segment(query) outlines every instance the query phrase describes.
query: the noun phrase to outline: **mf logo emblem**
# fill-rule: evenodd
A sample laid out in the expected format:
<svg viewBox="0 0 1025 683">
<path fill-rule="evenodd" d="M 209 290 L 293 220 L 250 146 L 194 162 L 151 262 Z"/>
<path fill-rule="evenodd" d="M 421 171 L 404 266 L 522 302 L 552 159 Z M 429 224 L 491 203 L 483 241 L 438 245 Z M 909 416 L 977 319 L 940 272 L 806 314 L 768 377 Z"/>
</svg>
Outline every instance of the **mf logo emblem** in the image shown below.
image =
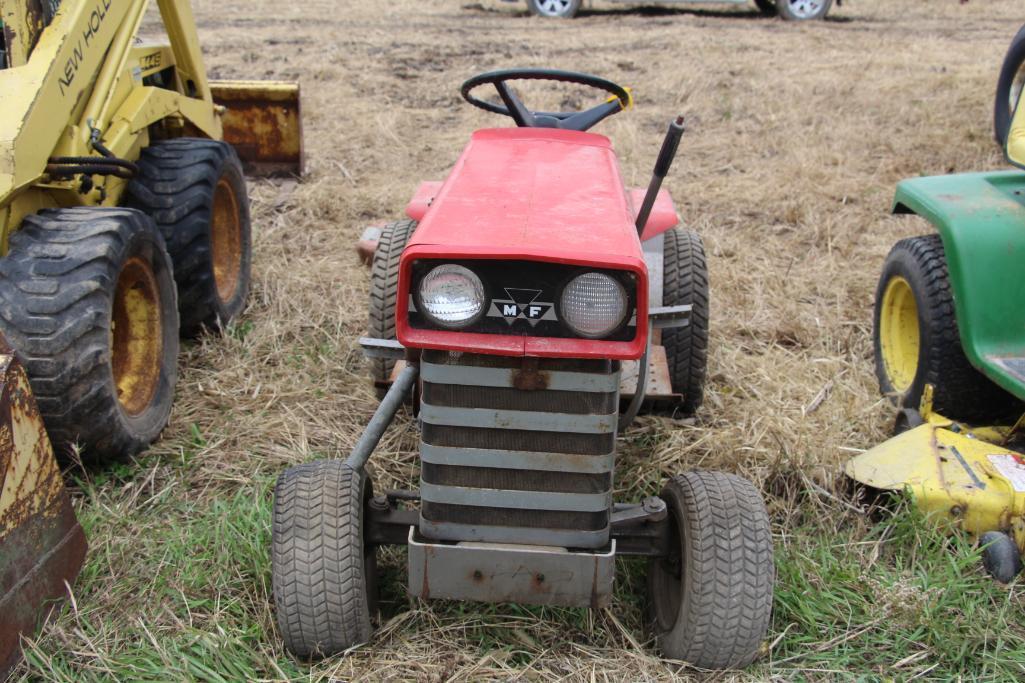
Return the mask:
<svg viewBox="0 0 1025 683">
<path fill-rule="evenodd" d="M 510 326 L 518 320 L 526 320 L 532 327 L 542 320 L 556 320 L 553 303 L 541 302 L 536 299 L 542 294 L 541 290 L 531 289 L 505 288 L 508 299 L 493 299 L 491 308 L 488 313 L 488 317 L 502 317 Z"/>
</svg>

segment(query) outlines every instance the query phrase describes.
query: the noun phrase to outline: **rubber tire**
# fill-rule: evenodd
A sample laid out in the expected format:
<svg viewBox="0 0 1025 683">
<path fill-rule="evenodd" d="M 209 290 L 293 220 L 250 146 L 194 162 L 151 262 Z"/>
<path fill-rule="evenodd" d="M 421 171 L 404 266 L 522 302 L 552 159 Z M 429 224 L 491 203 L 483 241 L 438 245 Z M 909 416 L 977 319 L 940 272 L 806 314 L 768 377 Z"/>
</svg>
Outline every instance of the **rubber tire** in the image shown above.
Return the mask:
<svg viewBox="0 0 1025 683">
<path fill-rule="evenodd" d="M 1022 556 L 1015 541 L 1007 534 L 997 531 L 992 531 L 982 534 L 979 544 L 983 546 L 982 559 L 985 570 L 996 580 L 1005 584 L 1011 583 L 1022 570 L 1023 566 Z"/>
<path fill-rule="evenodd" d="M 682 395 L 681 409 L 684 414 L 693 414 L 702 405 L 707 371 L 707 356 L 709 329 L 709 281 L 705 254 L 701 237 L 695 232 L 675 228 L 665 232 L 663 271 L 663 306 L 691 304 L 692 308 L 690 322 L 686 327 L 665 329 L 662 333 L 662 344 L 665 348 L 671 385 L 674 392 Z"/>
<path fill-rule="evenodd" d="M 777 0 L 776 5 L 776 9 L 779 16 L 786 21 L 812 21 L 824 19 L 831 8 L 832 4 L 832 0 L 824 0 L 823 4 L 818 13 L 809 17 L 802 17 L 795 15 L 789 4 L 789 0 Z"/>
<path fill-rule="evenodd" d="M 297 657 L 304 659 L 334 655 L 369 641 L 372 634 L 371 611 L 376 605 L 376 549 L 364 546 L 364 510 L 373 490 L 365 471 L 357 472 L 340 460 L 313 462 L 290 468 L 280 476 L 275 487 L 272 529 L 272 582 L 278 627 L 287 649 Z"/>
<path fill-rule="evenodd" d="M 395 312 L 401 255 L 419 223 L 412 220 L 401 220 L 390 223 L 383 228 L 372 264 L 370 294 L 368 310 L 368 335 L 373 338 L 394 340 L 396 336 L 396 323 Z M 396 362 L 390 359 L 370 358 L 369 363 L 371 377 L 375 384 L 375 394 L 380 401 L 387 392 L 387 386 Z"/>
<path fill-rule="evenodd" d="M 901 408 L 898 412 L 895 418 L 892 433 L 893 436 L 897 436 L 925 424 L 925 420 L 917 409 L 909 408 Z"/>
<path fill-rule="evenodd" d="M 775 0 L 754 0 L 755 4 L 761 13 L 767 16 L 776 16 L 778 12 Z"/>
<path fill-rule="evenodd" d="M 84 460 L 96 462 L 133 456 L 155 441 L 169 419 L 177 377 L 178 313 L 171 261 L 159 232 L 149 217 L 135 210 L 115 208 L 74 208 L 46 211 L 25 218 L 20 229 L 10 237 L 9 252 L 0 262 L 0 330 L 24 363 L 43 420 L 57 456 L 65 461 L 77 442 Z M 122 265 L 133 256 L 142 256 L 152 266 L 161 300 L 163 336 L 160 375 L 149 406 L 136 416 L 129 416 L 121 407 L 112 374 L 110 339 L 112 303 Z"/>
<path fill-rule="evenodd" d="M 1005 149 L 1013 112 L 1010 102 L 1010 92 L 1015 76 L 1025 64 L 1025 26 L 1022 26 L 1012 40 L 1000 69 L 994 101 L 994 136 L 997 143 L 1001 148 Z"/>
<path fill-rule="evenodd" d="M 197 336 L 204 327 L 213 330 L 223 329 L 241 313 L 245 306 L 250 286 L 252 254 L 249 200 L 242 167 L 234 148 L 228 143 L 205 139 L 179 138 L 157 142 L 144 149 L 138 162 L 139 174 L 129 183 L 126 204 L 150 215 L 162 232 L 174 265 L 178 292 L 182 334 L 188 337 Z M 215 190 L 222 177 L 231 185 L 237 202 L 241 230 L 240 261 L 236 289 L 228 301 L 221 301 L 214 276 L 211 242 L 211 224 Z"/>
<path fill-rule="evenodd" d="M 881 393 L 890 397 L 898 408 L 919 409 L 926 384 L 934 385 L 933 410 L 951 419 L 996 418 L 1014 406 L 1014 399 L 989 380 L 971 365 L 962 348 L 943 245 L 939 235 L 934 234 L 904 239 L 895 244 L 886 259 L 876 291 L 873 320 L 873 343 L 876 374 Z M 897 391 L 888 378 L 882 356 L 880 336 L 880 319 L 883 297 L 888 281 L 895 276 L 902 276 L 910 285 L 917 306 L 920 335 L 919 359 L 915 377 L 909 389 L 903 393 Z"/>
<path fill-rule="evenodd" d="M 655 558 L 649 562 L 648 581 L 649 606 L 658 646 L 665 656 L 705 669 L 742 668 L 757 657 L 770 623 L 775 575 L 772 538 L 768 516 L 760 493 L 748 480 L 722 472 L 692 471 L 669 480 L 661 494 L 667 505 L 679 555 L 682 574 L 679 596 L 663 587 L 675 571 L 671 559 Z"/>
<path fill-rule="evenodd" d="M 527 0 L 528 9 L 532 15 L 548 18 L 570 19 L 575 17 L 579 10 L 581 5 L 581 0 L 572 0 L 565 11 L 555 17 L 542 13 L 538 6 L 538 0 Z"/>
</svg>

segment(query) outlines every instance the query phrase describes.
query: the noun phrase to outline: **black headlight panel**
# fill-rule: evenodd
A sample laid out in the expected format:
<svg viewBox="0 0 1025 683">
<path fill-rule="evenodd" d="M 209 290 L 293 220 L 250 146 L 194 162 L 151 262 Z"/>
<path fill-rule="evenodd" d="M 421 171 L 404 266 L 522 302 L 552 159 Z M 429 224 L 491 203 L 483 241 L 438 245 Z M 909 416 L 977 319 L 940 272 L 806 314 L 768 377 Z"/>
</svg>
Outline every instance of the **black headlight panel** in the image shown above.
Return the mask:
<svg viewBox="0 0 1025 683">
<path fill-rule="evenodd" d="M 636 299 L 637 281 L 635 275 L 625 271 L 580 267 L 545 262 L 482 260 L 421 260 L 413 264 L 409 310 L 409 324 L 417 329 L 442 329 L 494 334 L 565 338 L 585 338 L 615 341 L 630 341 L 636 337 Z"/>
</svg>

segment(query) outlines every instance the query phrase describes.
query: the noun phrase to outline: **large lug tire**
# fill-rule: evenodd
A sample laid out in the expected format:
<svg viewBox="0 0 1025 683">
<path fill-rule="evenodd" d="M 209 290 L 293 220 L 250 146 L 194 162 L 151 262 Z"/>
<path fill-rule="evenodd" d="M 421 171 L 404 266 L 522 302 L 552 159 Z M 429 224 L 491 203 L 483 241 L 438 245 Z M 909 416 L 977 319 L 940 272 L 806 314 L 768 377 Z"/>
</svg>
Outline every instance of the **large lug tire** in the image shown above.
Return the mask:
<svg viewBox="0 0 1025 683">
<path fill-rule="evenodd" d="M 697 233 L 676 228 L 665 232 L 663 271 L 663 305 L 668 306 L 691 304 L 692 308 L 689 326 L 663 330 L 662 341 L 666 353 L 670 379 L 673 391 L 683 396 L 681 408 L 685 414 L 693 414 L 702 405 L 707 368 L 707 354 L 709 327 L 709 281 L 705 255 L 701 238 Z"/>
<path fill-rule="evenodd" d="M 1013 406 L 1014 400 L 971 365 L 962 348 L 944 250 L 940 236 L 935 234 L 901 240 L 891 250 L 885 262 L 875 295 L 873 336 L 875 367 L 881 393 L 890 397 L 899 408 L 919 409 L 926 385 L 934 385 L 933 410 L 953 419 L 996 418 Z"/>
<path fill-rule="evenodd" d="M 802 21 L 823 19 L 828 13 L 832 5 L 832 0 L 776 0 L 775 4 L 777 12 L 782 19 L 789 21 Z"/>
<path fill-rule="evenodd" d="M 778 12 L 775 0 L 754 0 L 755 4 L 760 11 L 767 16 L 775 16 Z"/>
<path fill-rule="evenodd" d="M 150 215 L 161 230 L 173 261 L 178 289 L 182 334 L 193 337 L 204 328 L 221 329 L 237 317 L 245 307 L 250 285 L 252 255 L 249 201 L 241 164 L 234 149 L 228 143 L 203 139 L 182 138 L 157 142 L 144 150 L 138 163 L 140 172 L 128 187 L 127 204 Z"/>
<path fill-rule="evenodd" d="M 371 612 L 376 609 L 376 548 L 365 543 L 365 510 L 373 489 L 364 471 L 357 472 L 341 461 L 319 461 L 290 468 L 280 476 L 275 487 L 272 529 L 272 581 L 278 627 L 287 649 L 299 658 L 330 656 L 369 641 L 372 634 Z"/>
<path fill-rule="evenodd" d="M 994 134 L 996 141 L 1003 149 L 1006 145 L 1013 113 L 1025 86 L 1025 26 L 1022 26 L 1014 37 L 1005 56 L 999 75 L 994 104 Z"/>
<path fill-rule="evenodd" d="M 384 226 L 373 260 L 371 275 L 370 296 L 368 310 L 368 333 L 370 337 L 392 340 L 396 338 L 396 324 L 395 313 L 401 255 L 418 224 L 412 220 L 400 220 Z M 369 363 L 371 376 L 374 382 L 376 395 L 380 400 L 387 392 L 387 387 L 396 362 L 390 359 L 370 358 Z"/>
<path fill-rule="evenodd" d="M 675 546 L 668 557 L 651 560 L 648 573 L 649 605 L 653 627 L 661 653 L 670 658 L 685 661 L 699 668 L 720 669 L 744 667 L 756 658 L 770 622 L 775 574 L 771 533 L 768 516 L 759 491 L 746 479 L 726 473 L 694 471 L 670 479 L 661 494 L 669 510 L 671 534 Z"/>
<path fill-rule="evenodd" d="M 581 0 L 527 0 L 528 9 L 532 15 L 556 18 L 562 18 L 566 19 L 573 18 L 579 10 L 581 4 Z"/>
<path fill-rule="evenodd" d="M 84 459 L 97 461 L 128 457 L 148 447 L 159 435 L 169 418 L 177 376 L 178 316 L 172 266 L 159 231 L 146 215 L 132 209 L 79 208 L 46 211 L 26 218 L 19 230 L 11 236 L 9 253 L 0 262 L 0 330 L 24 362 L 39 409 L 56 452 L 64 460 L 79 443 Z"/>
</svg>

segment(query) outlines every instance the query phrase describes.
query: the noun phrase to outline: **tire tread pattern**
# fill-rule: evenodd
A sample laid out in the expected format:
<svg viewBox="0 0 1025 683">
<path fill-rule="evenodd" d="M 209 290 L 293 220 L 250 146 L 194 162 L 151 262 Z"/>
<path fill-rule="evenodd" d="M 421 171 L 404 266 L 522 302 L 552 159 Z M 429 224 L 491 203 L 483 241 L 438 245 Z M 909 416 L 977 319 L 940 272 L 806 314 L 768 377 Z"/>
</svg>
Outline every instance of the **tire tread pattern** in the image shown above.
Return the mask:
<svg viewBox="0 0 1025 683">
<path fill-rule="evenodd" d="M 328 656 L 367 642 L 372 632 L 368 583 L 373 578 L 364 576 L 364 553 L 362 524 L 365 476 L 340 461 L 319 461 L 290 468 L 280 476 L 275 488 L 272 534 L 272 579 L 278 626 L 288 650 L 300 658 Z"/>
<path fill-rule="evenodd" d="M 916 291 L 923 350 L 920 354 L 919 369 L 911 388 L 897 400 L 903 408 L 918 409 L 925 384 L 934 385 L 933 409 L 953 419 L 969 419 L 979 417 L 991 417 L 1013 406 L 1013 399 L 971 365 L 962 347 L 944 248 L 940 235 L 932 234 L 903 239 L 895 244 L 888 256 L 876 293 L 874 340 L 876 373 L 882 393 L 893 396 L 897 395 L 887 376 L 882 358 L 879 334 L 879 318 L 882 298 L 891 274 L 904 274 Z M 915 273 L 902 273 L 897 267 L 910 267 Z"/>
<path fill-rule="evenodd" d="M 723 472 L 693 471 L 670 479 L 662 494 L 670 506 L 679 505 L 685 547 L 681 550 L 685 564 L 683 598 L 676 624 L 670 631 L 659 636 L 659 644 L 667 656 L 709 669 L 743 668 L 756 658 L 770 622 L 775 574 L 772 541 L 769 519 L 760 493 L 748 480 Z"/>
<path fill-rule="evenodd" d="M 89 457 L 120 458 L 135 455 L 155 439 L 169 417 L 171 398 L 167 398 L 153 429 L 143 434 L 126 426 L 111 375 L 110 354 L 110 310 L 121 267 L 134 236 L 149 231 L 169 273 L 172 266 L 159 233 L 146 215 L 131 209 L 84 207 L 43 211 L 25 218 L 20 229 L 10 236 L 8 255 L 0 260 L 0 329 L 24 364 L 37 403 L 54 449 L 63 458 L 77 442 Z M 171 388 L 177 370 L 171 362 Z M 171 286 L 167 296 L 175 297 Z"/>
<path fill-rule="evenodd" d="M 400 259 L 407 243 L 418 225 L 417 221 L 405 219 L 390 223 L 383 228 L 372 264 L 368 322 L 368 332 L 370 337 L 392 340 L 396 338 L 396 326 L 395 313 L 398 285 Z M 392 359 L 373 358 L 369 360 L 371 376 L 377 386 L 378 397 L 381 398 L 386 391 L 381 385 L 390 379 L 395 363 Z"/>
<path fill-rule="evenodd" d="M 219 329 L 240 311 L 229 309 L 225 320 L 213 275 L 210 226 L 214 194 L 223 169 L 232 166 L 241 178 L 242 168 L 234 148 L 226 142 L 197 138 L 178 138 L 156 142 L 143 150 L 138 162 L 139 175 L 129 183 L 127 204 L 151 216 L 161 231 L 173 261 L 178 292 L 182 335 L 193 336 L 204 328 Z M 235 309 L 243 307 L 249 289 L 250 239 L 246 236 L 244 246 L 243 269 L 238 286 L 243 290 L 234 297 Z M 243 192 L 237 199 L 247 235 L 249 220 L 248 195 Z"/>
<path fill-rule="evenodd" d="M 673 391 L 683 395 L 682 409 L 685 414 L 692 414 L 702 405 L 707 368 L 707 356 L 709 329 L 709 281 L 706 258 L 701 237 L 696 233 L 675 228 L 665 232 L 663 276 L 663 304 L 667 306 L 692 304 L 690 323 L 687 327 L 663 329 L 662 340 L 666 353 L 670 379 Z"/>
</svg>

